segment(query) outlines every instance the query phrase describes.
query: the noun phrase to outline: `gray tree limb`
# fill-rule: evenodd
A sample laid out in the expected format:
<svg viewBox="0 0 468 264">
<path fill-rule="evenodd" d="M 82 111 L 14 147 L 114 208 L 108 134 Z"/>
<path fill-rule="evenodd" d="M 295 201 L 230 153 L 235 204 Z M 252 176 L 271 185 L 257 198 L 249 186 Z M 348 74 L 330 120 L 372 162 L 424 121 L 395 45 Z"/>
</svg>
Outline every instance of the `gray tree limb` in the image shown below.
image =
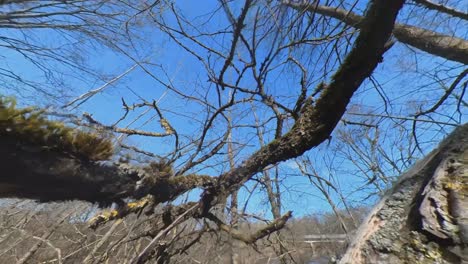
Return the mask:
<svg viewBox="0 0 468 264">
<path fill-rule="evenodd" d="M 435 3 L 431 1 L 427 0 L 412 0 L 415 2 L 429 9 L 437 11 L 448 14 L 452 16 L 460 18 L 466 20 L 468 20 L 468 13 L 463 12 L 447 6 L 442 4 Z"/>
<path fill-rule="evenodd" d="M 468 41 L 454 36 L 449 36 L 432 31 L 404 24 L 396 23 L 393 32 L 393 34 L 398 41 L 428 53 L 453 61 L 459 62 L 463 64 L 468 64 Z M 307 3 L 295 3 L 291 1 L 285 1 L 284 4 L 299 11 L 306 11 L 332 17 L 341 21 L 353 27 L 362 29 L 363 24 L 362 22 L 364 18 L 356 13 L 343 9 Z"/>
<path fill-rule="evenodd" d="M 10 197 L 36 199 L 45 202 L 50 201 L 81 200 L 99 203 L 105 205 L 126 198 L 133 198 L 138 199 L 148 194 L 152 194 L 156 203 L 168 201 L 189 190 L 211 184 L 212 178 L 208 176 L 198 175 L 173 176 L 169 175 L 162 177 L 156 171 L 152 172 L 131 166 L 127 164 L 110 163 L 104 164 L 79 158 L 63 151 L 55 150 L 29 142 L 25 142 L 13 136 L 1 135 L 0 140 L 0 172 L 0 197 Z"/>
</svg>

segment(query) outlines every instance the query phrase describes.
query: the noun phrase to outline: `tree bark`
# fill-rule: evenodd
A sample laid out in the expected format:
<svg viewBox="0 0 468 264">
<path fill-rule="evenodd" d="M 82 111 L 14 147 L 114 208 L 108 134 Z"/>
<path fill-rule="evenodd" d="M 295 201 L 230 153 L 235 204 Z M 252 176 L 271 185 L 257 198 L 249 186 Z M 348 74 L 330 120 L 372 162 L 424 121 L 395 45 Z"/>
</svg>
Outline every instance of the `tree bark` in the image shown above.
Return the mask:
<svg viewBox="0 0 468 264">
<path fill-rule="evenodd" d="M 9 197 L 35 199 L 44 202 L 51 201 L 80 200 L 98 203 L 102 205 L 107 205 L 125 198 L 141 198 L 148 194 L 153 194 L 156 203 L 169 201 L 181 194 L 196 187 L 201 187 L 212 184 L 212 178 L 204 175 L 193 175 L 160 177 L 157 172 L 148 171 L 128 164 L 110 163 L 105 164 L 82 159 L 64 152 L 50 149 L 45 146 L 23 141 L 13 136 L 2 136 L 0 138 L 0 197 Z"/>
<path fill-rule="evenodd" d="M 417 163 L 407 172 L 401 176 L 399 180 L 374 208 L 359 229 L 353 241 L 339 263 L 344 264 L 353 263 L 468 263 L 468 124 L 459 127 L 434 150 L 422 160 Z"/>
</svg>

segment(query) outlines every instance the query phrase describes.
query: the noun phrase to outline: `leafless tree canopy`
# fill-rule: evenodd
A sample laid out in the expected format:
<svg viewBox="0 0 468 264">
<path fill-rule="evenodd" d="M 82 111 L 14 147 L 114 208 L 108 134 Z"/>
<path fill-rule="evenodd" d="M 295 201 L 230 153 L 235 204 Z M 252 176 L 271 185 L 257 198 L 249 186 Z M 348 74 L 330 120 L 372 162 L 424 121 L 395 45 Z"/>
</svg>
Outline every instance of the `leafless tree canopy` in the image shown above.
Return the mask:
<svg viewBox="0 0 468 264">
<path fill-rule="evenodd" d="M 0 1 L 0 96 L 0 166 L 0 197 L 30 199 L 42 202 L 59 202 L 57 220 L 18 261 L 25 263 L 46 243 L 57 252 L 52 261 L 65 262 L 58 245 L 53 245 L 53 234 L 64 225 L 73 229 L 68 200 L 79 200 L 99 205 L 89 216 L 75 221 L 81 225 L 86 220 L 93 231 L 84 231 L 77 225 L 76 233 L 103 234 L 78 260 L 88 262 L 105 261 L 115 252 L 127 263 L 143 263 L 155 258 L 159 264 L 171 261 L 190 262 L 197 245 L 206 245 L 212 236 L 222 241 L 232 263 L 238 263 L 236 250 L 247 246 L 261 254 L 262 248 L 282 263 L 298 261 L 283 230 L 294 213 L 290 211 L 304 206 L 302 197 L 319 196 L 334 214 L 341 233 L 352 234 L 362 220 L 356 216 L 356 205 L 370 205 L 385 194 L 405 171 L 437 145 L 442 138 L 464 123 L 468 115 L 466 97 L 468 68 L 467 11 L 463 1 L 302 1 L 207 1 L 199 4 L 164 0 L 153 1 L 85 0 L 55 1 Z"/>
</svg>

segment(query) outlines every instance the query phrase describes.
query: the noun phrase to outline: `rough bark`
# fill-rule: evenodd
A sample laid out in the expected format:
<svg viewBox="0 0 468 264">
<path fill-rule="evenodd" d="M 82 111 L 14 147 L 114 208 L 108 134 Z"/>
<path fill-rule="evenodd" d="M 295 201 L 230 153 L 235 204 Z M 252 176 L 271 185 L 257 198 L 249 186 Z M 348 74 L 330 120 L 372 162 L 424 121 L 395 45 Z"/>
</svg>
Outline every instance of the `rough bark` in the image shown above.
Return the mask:
<svg viewBox="0 0 468 264">
<path fill-rule="evenodd" d="M 394 186 L 382 199 L 363 223 L 340 263 L 468 263 L 468 133 L 468 123 L 457 129 L 449 136 L 434 150 L 422 160 L 417 163 L 407 172 L 401 176 L 399 180 Z"/>
<path fill-rule="evenodd" d="M 105 164 L 78 158 L 65 152 L 49 149 L 45 146 L 23 141 L 13 136 L 0 136 L 0 143 L 0 197 L 10 197 L 36 199 L 42 201 L 82 200 L 99 203 L 105 205 L 126 198 L 141 198 L 148 194 L 153 194 L 156 203 L 168 201 L 187 191 L 197 187 L 202 187 L 211 184 L 212 178 L 207 176 L 197 175 L 191 175 L 172 177 L 168 174 L 164 178 L 156 171 L 150 171 L 134 167 L 127 164 L 109 163 Z"/>
<path fill-rule="evenodd" d="M 411 46 L 415 48 L 426 52 L 452 61 L 456 61 L 464 64 L 468 64 L 468 41 L 454 36 L 449 36 L 432 31 L 404 24 L 396 23 L 393 31 L 394 37 L 400 42 Z M 363 25 L 362 21 L 365 18 L 348 10 L 326 6 L 311 4 L 299 4 L 289 1 L 284 4 L 300 11 L 305 10 L 309 12 L 316 13 L 335 18 L 353 27 L 361 29 Z"/>
</svg>

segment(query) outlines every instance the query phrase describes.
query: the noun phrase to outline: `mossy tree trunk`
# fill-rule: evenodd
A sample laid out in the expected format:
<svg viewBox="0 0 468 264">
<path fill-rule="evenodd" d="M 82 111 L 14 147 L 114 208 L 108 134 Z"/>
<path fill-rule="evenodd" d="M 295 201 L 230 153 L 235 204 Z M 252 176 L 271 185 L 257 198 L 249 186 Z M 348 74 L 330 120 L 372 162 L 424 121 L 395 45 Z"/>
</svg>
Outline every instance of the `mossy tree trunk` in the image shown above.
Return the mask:
<svg viewBox="0 0 468 264">
<path fill-rule="evenodd" d="M 352 243 L 339 263 L 468 263 L 468 123 L 457 129 L 434 150 L 405 174 L 401 176 L 399 180 L 372 211 L 357 233 Z"/>
</svg>

